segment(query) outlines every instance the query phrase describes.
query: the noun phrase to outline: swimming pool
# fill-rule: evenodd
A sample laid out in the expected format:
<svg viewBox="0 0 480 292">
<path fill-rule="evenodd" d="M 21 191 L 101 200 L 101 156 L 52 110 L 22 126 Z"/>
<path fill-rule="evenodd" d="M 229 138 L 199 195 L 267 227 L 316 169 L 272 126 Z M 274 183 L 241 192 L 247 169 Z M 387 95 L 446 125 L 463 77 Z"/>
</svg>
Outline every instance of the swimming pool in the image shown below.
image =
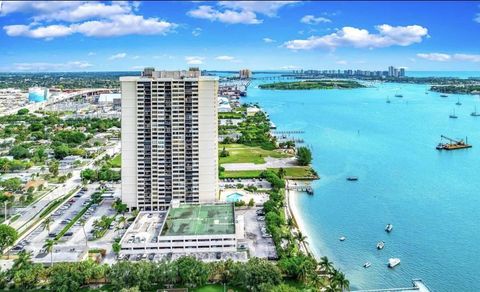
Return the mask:
<svg viewBox="0 0 480 292">
<path fill-rule="evenodd" d="M 237 202 L 243 199 L 243 195 L 239 193 L 235 192 L 235 193 L 230 194 L 226 196 L 226 202 L 232 203 L 233 202 Z"/>
</svg>

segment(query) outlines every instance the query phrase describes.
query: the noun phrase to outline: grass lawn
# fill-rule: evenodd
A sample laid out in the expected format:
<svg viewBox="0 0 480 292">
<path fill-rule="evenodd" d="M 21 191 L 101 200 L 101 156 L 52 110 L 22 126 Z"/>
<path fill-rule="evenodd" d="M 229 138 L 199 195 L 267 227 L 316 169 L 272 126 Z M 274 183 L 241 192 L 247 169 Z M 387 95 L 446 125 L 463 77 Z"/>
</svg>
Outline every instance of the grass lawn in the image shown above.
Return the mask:
<svg viewBox="0 0 480 292">
<path fill-rule="evenodd" d="M 117 155 L 113 157 L 113 158 L 108 161 L 109 166 L 113 168 L 120 168 L 121 166 L 121 154 L 117 154 Z"/>
<path fill-rule="evenodd" d="M 259 147 L 252 147 L 240 144 L 219 144 L 219 155 L 225 146 L 225 148 L 229 153 L 229 157 L 219 157 L 219 164 L 228 163 L 248 163 L 261 164 L 265 163 L 265 157 L 282 158 L 291 157 L 290 155 L 276 151 L 270 150 L 265 150 Z"/>
<path fill-rule="evenodd" d="M 262 172 L 261 170 L 247 170 L 243 171 L 225 171 L 219 174 L 221 179 L 226 178 L 259 178 Z M 287 178 L 317 178 L 313 172 L 312 174 L 312 169 L 308 166 L 304 167 L 297 167 L 285 168 Z M 278 172 L 279 168 L 271 168 L 268 170 L 272 170 Z"/>
</svg>

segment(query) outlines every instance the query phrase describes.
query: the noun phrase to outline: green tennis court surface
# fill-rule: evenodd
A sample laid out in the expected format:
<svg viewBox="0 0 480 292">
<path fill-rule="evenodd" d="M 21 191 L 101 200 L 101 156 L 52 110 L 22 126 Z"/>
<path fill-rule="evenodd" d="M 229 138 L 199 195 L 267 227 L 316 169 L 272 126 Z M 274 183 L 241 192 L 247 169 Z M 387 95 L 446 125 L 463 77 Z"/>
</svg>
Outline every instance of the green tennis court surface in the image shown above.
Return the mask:
<svg viewBox="0 0 480 292">
<path fill-rule="evenodd" d="M 210 205 L 194 205 L 184 204 L 186 205 L 181 205 L 177 208 L 171 208 L 163 228 L 161 235 L 164 236 L 177 236 L 200 235 L 207 235 L 230 234 L 235 233 L 235 227 L 233 206 L 232 204 Z"/>
</svg>

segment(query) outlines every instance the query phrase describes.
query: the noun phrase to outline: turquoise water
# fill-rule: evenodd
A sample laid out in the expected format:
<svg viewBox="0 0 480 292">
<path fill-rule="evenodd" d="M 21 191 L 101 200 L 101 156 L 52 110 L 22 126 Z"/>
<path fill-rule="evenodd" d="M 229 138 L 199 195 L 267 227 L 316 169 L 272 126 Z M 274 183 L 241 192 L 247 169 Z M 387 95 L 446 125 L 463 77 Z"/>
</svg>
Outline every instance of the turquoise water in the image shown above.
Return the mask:
<svg viewBox="0 0 480 292">
<path fill-rule="evenodd" d="M 229 195 L 227 195 L 226 200 L 226 202 L 232 203 L 237 202 L 243 199 L 243 195 L 239 193 L 233 193 Z"/>
<path fill-rule="evenodd" d="M 312 249 L 318 255 L 327 255 L 349 278 L 353 288 L 359 289 L 409 286 L 412 278 L 422 278 L 434 291 L 480 291 L 480 274 L 477 269 L 480 258 L 480 178 L 480 117 L 471 117 L 475 104 L 480 112 L 480 100 L 478 96 L 451 95 L 443 99 L 436 93 L 425 94 L 428 86 L 403 84 L 380 84 L 373 88 L 346 90 L 270 91 L 257 89 L 254 83 L 249 89 L 245 102 L 258 102 L 268 113 L 280 130 L 304 130 L 302 137 L 313 151 L 314 157 L 313 165 L 322 178 L 314 183 L 315 196 L 300 193 L 296 196 Z M 434 150 L 442 134 L 454 138 L 468 137 L 468 141 L 475 146 L 471 149 L 448 152 Z M 393 270 L 385 267 L 389 257 L 399 257 L 402 263 Z M 386 244 L 384 250 L 377 252 L 376 243 L 382 239 Z M 389 235 L 383 229 L 388 222 L 395 226 Z M 359 176 L 358 182 L 346 182 L 348 175 Z M 459 119 L 453 120 L 448 117 L 455 107 Z M 368 270 L 361 267 L 368 260 L 372 265 Z M 457 96 L 462 101 L 463 106 L 456 106 Z M 345 235 L 348 239 L 342 243 L 337 239 Z M 403 94 L 405 98 L 394 98 L 397 93 Z M 393 102 L 386 104 L 387 96 Z"/>
</svg>

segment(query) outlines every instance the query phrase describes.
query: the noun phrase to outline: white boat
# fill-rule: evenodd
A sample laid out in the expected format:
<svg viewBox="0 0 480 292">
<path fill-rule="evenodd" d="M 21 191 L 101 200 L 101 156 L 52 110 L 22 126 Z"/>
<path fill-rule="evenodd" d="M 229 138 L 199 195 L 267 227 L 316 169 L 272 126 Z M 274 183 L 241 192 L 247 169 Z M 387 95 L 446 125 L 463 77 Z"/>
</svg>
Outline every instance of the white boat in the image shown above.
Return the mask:
<svg viewBox="0 0 480 292">
<path fill-rule="evenodd" d="M 377 247 L 378 250 L 382 250 L 383 249 L 385 245 L 384 241 L 379 241 L 381 242 L 378 242 L 376 247 Z"/>
<path fill-rule="evenodd" d="M 366 262 L 363 266 L 364 268 L 368 268 L 372 265 L 371 264 L 370 262 Z"/>
<path fill-rule="evenodd" d="M 344 241 L 347 239 L 345 238 L 347 237 L 343 236 L 339 238 L 340 241 Z"/>
<path fill-rule="evenodd" d="M 480 114 L 478 111 L 477 113 L 476 105 L 475 108 L 473 112 L 471 114 L 471 116 L 477 117 L 475 116 L 480 116 Z"/>
<path fill-rule="evenodd" d="M 461 106 L 459 105 L 463 105 L 462 104 L 459 99 L 459 97 L 456 104 L 456 105 Z"/>
<path fill-rule="evenodd" d="M 385 228 L 385 231 L 389 233 L 390 232 L 392 231 L 393 227 L 393 225 L 391 224 L 387 224 Z"/>
<path fill-rule="evenodd" d="M 399 262 L 401 262 L 399 258 L 390 258 L 388 261 L 388 266 L 389 268 L 393 268 L 399 264 L 401 263 Z"/>
<path fill-rule="evenodd" d="M 455 114 L 455 109 L 453 109 L 453 113 L 449 115 L 449 118 L 456 119 L 459 117 Z"/>
</svg>

